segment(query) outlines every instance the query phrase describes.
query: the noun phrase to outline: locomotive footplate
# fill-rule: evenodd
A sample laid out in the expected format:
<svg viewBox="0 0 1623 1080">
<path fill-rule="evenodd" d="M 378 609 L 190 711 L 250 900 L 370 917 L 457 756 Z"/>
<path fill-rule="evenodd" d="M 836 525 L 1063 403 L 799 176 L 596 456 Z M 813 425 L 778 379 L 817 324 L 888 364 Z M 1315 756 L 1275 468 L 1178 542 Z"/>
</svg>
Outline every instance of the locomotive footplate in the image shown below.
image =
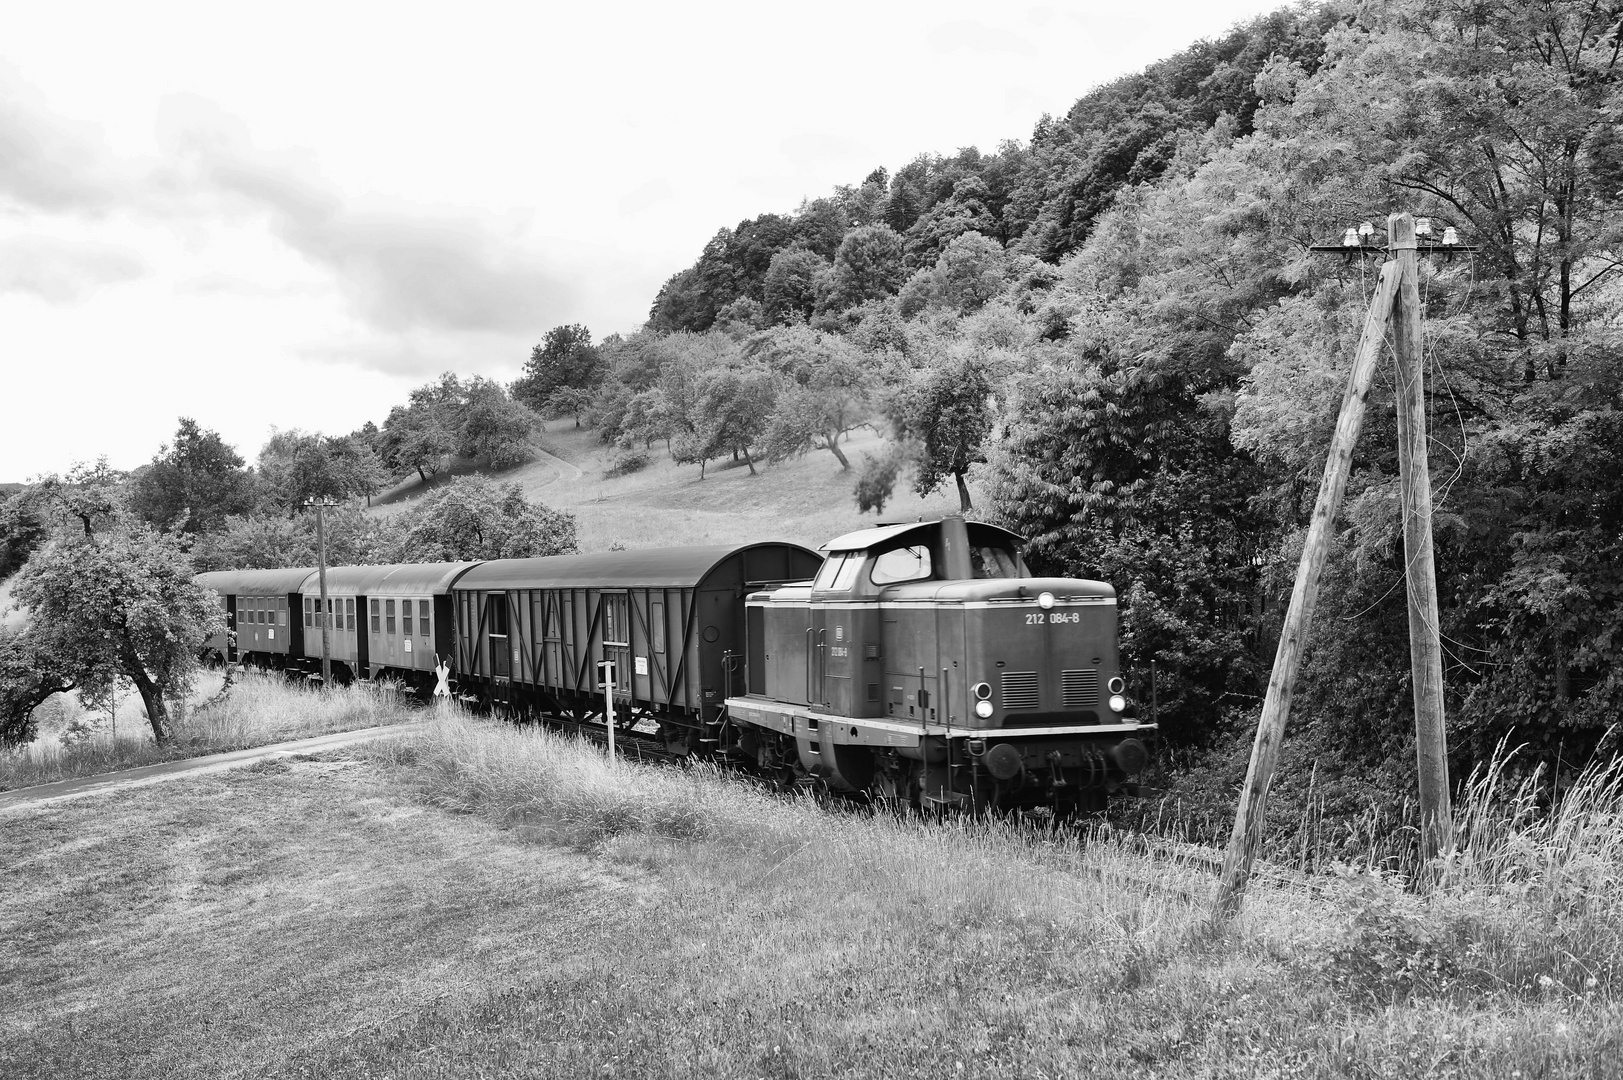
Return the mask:
<svg viewBox="0 0 1623 1080">
<path fill-rule="evenodd" d="M 1004 739 L 1023 742 L 1059 736 L 1079 736 L 1121 734 L 1148 734 L 1156 731 L 1156 725 L 1133 722 L 1124 723 L 1002 728 L 975 728 L 951 724 L 925 723 L 869 718 L 844 717 L 817 711 L 809 707 L 754 698 L 727 698 L 725 704 L 729 715 L 737 722 L 747 723 L 793 736 L 815 735 L 821 742 L 882 747 L 919 747 L 922 738 L 943 739 Z"/>
</svg>

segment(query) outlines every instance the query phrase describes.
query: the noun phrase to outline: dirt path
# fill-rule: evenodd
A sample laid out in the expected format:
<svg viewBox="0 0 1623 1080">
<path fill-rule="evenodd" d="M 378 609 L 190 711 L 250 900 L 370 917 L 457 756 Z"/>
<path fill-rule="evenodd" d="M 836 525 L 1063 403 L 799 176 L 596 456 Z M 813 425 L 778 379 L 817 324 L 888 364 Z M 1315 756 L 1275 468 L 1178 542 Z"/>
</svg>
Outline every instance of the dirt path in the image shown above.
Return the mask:
<svg viewBox="0 0 1623 1080">
<path fill-rule="evenodd" d="M 536 452 L 537 458 L 555 467 L 558 471 L 558 477 L 548 483 L 555 483 L 560 479 L 565 478 L 566 471 L 572 473 L 568 478 L 572 480 L 580 480 L 584 474 L 582 470 L 566 460 L 537 447 Z M 549 486 L 546 484 L 536 486 L 541 487 Z"/>
<path fill-rule="evenodd" d="M 420 730 L 420 722 L 375 727 L 271 744 L 264 746 L 161 763 L 118 772 L 70 779 L 0 793 L 0 813 L 18 809 L 35 808 L 70 800 L 232 769 L 267 760 L 321 752 L 381 738 L 391 738 Z"/>
</svg>

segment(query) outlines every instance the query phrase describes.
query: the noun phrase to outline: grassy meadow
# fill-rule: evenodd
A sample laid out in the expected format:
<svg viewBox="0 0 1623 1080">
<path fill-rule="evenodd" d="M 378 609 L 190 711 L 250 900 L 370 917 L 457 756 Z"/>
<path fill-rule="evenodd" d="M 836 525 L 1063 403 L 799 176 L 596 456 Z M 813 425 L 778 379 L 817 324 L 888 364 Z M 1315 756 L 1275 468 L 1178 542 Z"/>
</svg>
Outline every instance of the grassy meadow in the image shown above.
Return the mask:
<svg viewBox="0 0 1623 1080">
<path fill-rule="evenodd" d="M 264 765 L 5 817 L 0 834 L 0 974 L 13 1004 L 0 1019 L 0 1076 L 186 1076 L 1159 1077 L 1614 1077 L 1623 1058 L 1623 806 L 1617 774 L 1594 774 L 1546 812 L 1483 778 L 1461 809 L 1471 849 L 1455 860 L 1437 894 L 1422 899 L 1387 876 L 1344 872 L 1324 891 L 1255 885 L 1239 922 L 1218 933 L 1206 921 L 1211 879 L 1193 867 L 1147 855 L 1104 830 L 1062 837 L 1009 824 L 902 820 L 770 796 L 709 769 L 608 764 L 597 747 L 440 710 L 421 734 L 307 760 Z"/>
<path fill-rule="evenodd" d="M 221 672 L 204 672 L 187 706 L 171 717 L 171 740 L 156 743 L 137 694 L 129 690 L 120 695 L 116 725 L 108 714 L 83 710 L 74 695 L 56 695 L 35 715 L 40 724 L 40 736 L 24 747 L 0 751 L 0 791 L 168 761 L 397 722 L 404 715 L 394 694 L 383 687 L 360 683 L 323 691 L 288 682 L 279 675 L 238 672 L 228 692 L 221 694 L 224 678 Z"/>
<path fill-rule="evenodd" d="M 649 465 L 627 476 L 606 477 L 613 451 L 599 443 L 593 430 L 575 428 L 572 419 L 550 421 L 540 443 L 546 454 L 527 464 L 493 476 L 498 482 L 520 482 L 530 499 L 577 515 L 582 552 L 608 551 L 614 543 L 626 548 L 780 540 L 799 542 L 815 548 L 835 536 L 880 522 L 929 518 L 958 511 L 958 498 L 952 484 L 924 499 L 912 493 L 905 476 L 882 514 L 859 513 L 852 494 L 863 453 L 877 453 L 886 443 L 865 428 L 840 445 L 853 467 L 844 473 L 831 453 L 820 450 L 774 466 L 757 463 L 754 477 L 742 462 L 712 461 L 702 481 L 697 466 L 672 463 L 661 444 L 648 450 Z M 426 489 L 414 475 L 373 502 L 376 514 L 394 514 Z M 446 477 L 435 476 L 430 487 L 445 482 Z M 460 463 L 448 475 L 464 470 Z"/>
</svg>

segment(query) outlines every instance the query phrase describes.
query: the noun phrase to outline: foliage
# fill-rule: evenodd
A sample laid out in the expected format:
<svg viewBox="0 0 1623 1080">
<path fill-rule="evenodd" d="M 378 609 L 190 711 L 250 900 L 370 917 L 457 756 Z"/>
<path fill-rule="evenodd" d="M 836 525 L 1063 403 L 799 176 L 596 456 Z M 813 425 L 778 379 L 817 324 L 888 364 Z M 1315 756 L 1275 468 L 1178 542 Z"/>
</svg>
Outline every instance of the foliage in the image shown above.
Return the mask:
<svg viewBox="0 0 1623 1080">
<path fill-rule="evenodd" d="M 371 448 L 349 437 L 330 437 L 293 428 L 274 433 L 261 450 L 258 461 L 260 477 L 266 486 L 269 501 L 287 511 L 296 513 L 311 500 L 343 500 L 372 494 L 381 487 L 386 477 L 382 462 Z"/>
<path fill-rule="evenodd" d="M 915 490 L 922 495 L 937 490 L 949 476 L 955 481 L 963 511 L 973 508 L 964 476 L 972 465 L 985 460 L 983 444 L 992 427 L 991 377 L 984 360 L 963 355 L 947 357 L 914 371 L 906 383 L 890 397 L 885 409 L 897 439 L 913 445 L 912 456 L 915 466 Z"/>
<path fill-rule="evenodd" d="M 212 593 L 193 582 L 193 569 L 174 539 L 154 532 L 142 522 L 128 518 L 88 537 L 65 531 L 32 557 L 17 579 L 16 596 L 31 612 L 24 634 L 45 633 L 55 669 L 74 681 L 89 700 L 97 701 L 117 675 L 129 678 L 141 696 L 156 740 L 167 739 L 171 704 L 189 691 L 204 641 L 225 629 L 224 615 Z"/>
<path fill-rule="evenodd" d="M 848 307 L 894 294 L 905 280 L 906 272 L 903 262 L 903 245 L 901 237 L 886 225 L 881 224 L 856 228 L 847 233 L 835 255 L 831 278 L 831 303 L 839 307 Z"/>
<path fill-rule="evenodd" d="M 45 540 L 48 534 L 48 527 L 34 497 L 26 489 L 0 499 L 0 581 L 16 572 Z"/>
<path fill-rule="evenodd" d="M 525 500 L 520 484 L 499 485 L 481 476 L 460 477 L 428 494 L 390 522 L 384 562 L 426 562 L 524 558 L 573 553 L 577 550 L 575 517 Z"/>
<path fill-rule="evenodd" d="M 518 465 L 534 456 L 530 438 L 539 425 L 537 415 L 523 404 L 512 399 L 499 383 L 476 376 L 466 385 L 457 444 L 458 452 L 464 456 L 484 460 L 491 468 L 500 470 Z"/>
<path fill-rule="evenodd" d="M 512 386 L 512 396 L 518 402 L 540 413 L 557 415 L 572 412 L 579 416 L 580 407 L 603 376 L 604 361 L 599 350 L 593 346 L 589 329 L 580 323 L 556 326 L 548 332 L 543 342 L 535 346 L 521 376 Z"/>
<path fill-rule="evenodd" d="M 244 467 L 244 460 L 214 432 L 203 429 L 195 420 L 183 417 L 179 422 L 173 443 L 162 446 L 149 465 L 132 475 L 129 506 L 136 515 L 160 530 L 195 534 L 217 529 L 227 515 L 244 513 L 258 501 L 254 478 Z"/>
<path fill-rule="evenodd" d="M 69 692 L 77 687 L 77 681 L 69 670 L 54 628 L 29 626 L 19 631 L 0 627 L 0 750 L 28 743 L 36 737 L 35 710 L 55 694 Z"/>
<path fill-rule="evenodd" d="M 198 571 L 316 566 L 318 555 L 317 518 L 311 513 L 294 515 L 262 511 L 228 518 L 221 529 L 198 539 L 190 553 Z M 353 565 L 374 564 L 387 561 L 381 522 L 353 503 L 324 510 L 329 565 Z"/>
<path fill-rule="evenodd" d="M 804 327 L 777 329 L 754 337 L 746 348 L 746 354 L 765 363 L 778 377 L 780 388 L 764 433 L 767 460 L 780 461 L 818 449 L 831 452 L 845 472 L 851 465 L 839 445 L 840 439 L 869 421 L 880 374 L 872 360 L 840 337 L 822 334 Z"/>
<path fill-rule="evenodd" d="M 885 505 L 893 494 L 902 462 L 901 454 L 894 451 L 886 453 L 863 455 L 863 461 L 854 490 L 854 495 L 860 511 L 865 513 L 871 510 L 876 513 L 882 513 Z"/>
</svg>

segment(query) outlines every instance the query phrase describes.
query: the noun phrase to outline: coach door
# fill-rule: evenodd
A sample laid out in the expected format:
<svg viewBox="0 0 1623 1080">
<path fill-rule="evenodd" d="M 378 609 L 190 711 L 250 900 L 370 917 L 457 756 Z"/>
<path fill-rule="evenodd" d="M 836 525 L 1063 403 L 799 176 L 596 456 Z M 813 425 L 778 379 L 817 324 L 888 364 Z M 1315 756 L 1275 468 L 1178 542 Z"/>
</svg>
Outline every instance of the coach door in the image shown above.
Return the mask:
<svg viewBox="0 0 1623 1080">
<path fill-rule="evenodd" d="M 629 692 L 631 685 L 631 626 L 629 614 L 629 595 L 622 593 L 601 593 L 603 658 L 613 663 L 614 689 L 618 692 Z"/>
<path fill-rule="evenodd" d="M 493 678 L 510 679 L 512 666 L 511 659 L 512 654 L 508 598 L 505 592 L 486 594 L 486 611 L 489 628 L 490 670 Z"/>
</svg>

